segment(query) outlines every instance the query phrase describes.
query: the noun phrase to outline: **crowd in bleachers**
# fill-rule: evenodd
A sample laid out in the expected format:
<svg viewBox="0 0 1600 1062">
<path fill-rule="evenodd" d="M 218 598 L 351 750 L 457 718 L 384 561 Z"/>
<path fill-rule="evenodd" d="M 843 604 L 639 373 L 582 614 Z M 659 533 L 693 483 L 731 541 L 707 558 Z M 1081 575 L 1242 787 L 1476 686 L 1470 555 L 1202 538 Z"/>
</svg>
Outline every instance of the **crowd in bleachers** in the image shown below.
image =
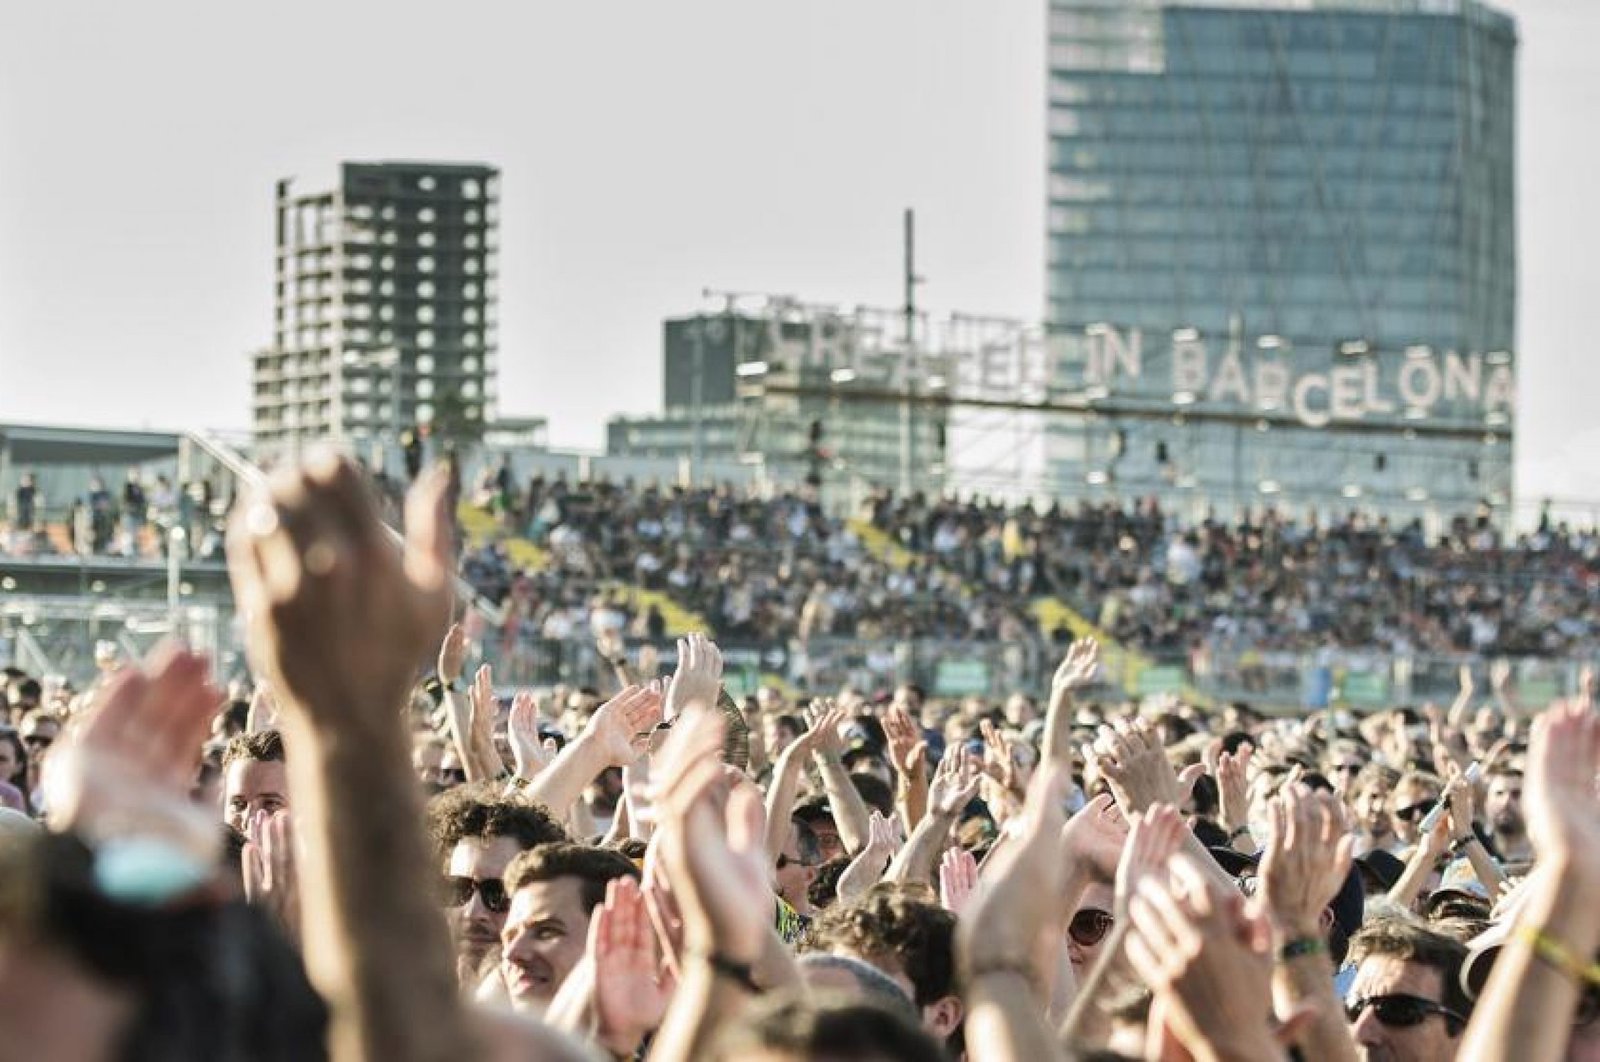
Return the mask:
<svg viewBox="0 0 1600 1062">
<path fill-rule="evenodd" d="M 1358 513 L 1297 519 L 1265 511 L 1235 520 L 1179 521 L 1152 499 L 1131 504 L 1082 502 L 1018 508 L 982 502 L 874 493 L 855 516 L 897 550 L 870 549 L 852 519 L 825 513 L 813 497 L 786 491 L 764 499 L 726 486 L 700 489 L 536 478 L 519 491 L 480 491 L 477 499 L 493 506 L 507 535 L 524 536 L 547 550 L 548 569 L 518 601 L 557 612 L 594 603 L 592 588 L 616 582 L 662 591 L 731 641 L 784 642 L 833 636 L 847 639 L 954 638 L 1052 641 L 1027 612 L 1030 601 L 1058 597 L 1123 644 L 1158 653 L 1364 648 L 1401 654 L 1580 655 L 1600 648 L 1600 535 L 1547 523 L 1533 533 L 1507 538 L 1486 513 L 1456 519 L 1439 535 Z M 495 599 L 514 595 L 520 576 L 503 549 L 492 546 L 468 554 L 468 576 Z"/>
</svg>

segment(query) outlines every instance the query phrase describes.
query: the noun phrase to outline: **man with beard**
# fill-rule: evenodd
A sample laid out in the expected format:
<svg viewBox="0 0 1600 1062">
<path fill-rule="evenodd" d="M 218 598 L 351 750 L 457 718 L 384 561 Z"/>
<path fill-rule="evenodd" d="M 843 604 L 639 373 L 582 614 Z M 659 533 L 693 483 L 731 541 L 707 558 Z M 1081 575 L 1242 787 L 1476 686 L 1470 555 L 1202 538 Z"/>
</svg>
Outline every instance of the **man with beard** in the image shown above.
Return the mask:
<svg viewBox="0 0 1600 1062">
<path fill-rule="evenodd" d="M 430 829 L 443 866 L 446 908 L 457 959 L 456 970 L 462 987 L 471 990 L 495 969 L 499 959 L 498 947 L 511 899 L 504 877 L 510 864 L 519 854 L 544 845 L 568 841 L 566 831 L 539 805 L 480 798 L 472 789 L 457 789 L 435 800 L 429 808 Z"/>
<path fill-rule="evenodd" d="M 1526 869 L 1533 859 L 1533 850 L 1529 839 L 1522 805 L 1523 777 L 1519 770 L 1499 770 L 1489 775 L 1485 805 L 1494 851 L 1509 873 L 1517 873 Z"/>
</svg>

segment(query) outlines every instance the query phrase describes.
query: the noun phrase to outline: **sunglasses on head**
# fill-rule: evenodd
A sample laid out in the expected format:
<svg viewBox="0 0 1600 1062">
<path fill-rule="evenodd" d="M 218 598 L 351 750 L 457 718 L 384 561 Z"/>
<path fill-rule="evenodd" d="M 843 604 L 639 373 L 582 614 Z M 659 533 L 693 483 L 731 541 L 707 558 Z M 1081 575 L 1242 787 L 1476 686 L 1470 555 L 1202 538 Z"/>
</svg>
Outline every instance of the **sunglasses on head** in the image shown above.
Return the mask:
<svg viewBox="0 0 1600 1062">
<path fill-rule="evenodd" d="M 1353 1025 L 1367 1009 L 1371 1009 L 1380 1023 L 1390 1028 L 1407 1028 L 1419 1025 L 1433 1015 L 1443 1016 L 1448 1022 L 1464 1025 L 1466 1021 L 1464 1017 L 1437 1002 L 1409 994 L 1386 994 L 1369 997 L 1358 997 L 1347 1002 L 1346 1011 L 1349 1020 Z"/>
<path fill-rule="evenodd" d="M 1395 817 L 1408 823 L 1425 817 L 1434 810 L 1438 803 L 1437 799 L 1425 801 L 1402 808 L 1396 809 Z"/>
<path fill-rule="evenodd" d="M 1103 941 L 1115 924 L 1114 916 L 1107 911 L 1091 908 L 1087 908 L 1077 912 L 1069 922 L 1068 933 L 1072 940 L 1081 947 L 1094 947 Z"/>
<path fill-rule="evenodd" d="M 480 880 L 462 876 L 447 876 L 444 885 L 446 906 L 459 907 L 468 904 L 475 893 L 480 897 L 485 908 L 493 913 L 504 913 L 509 909 L 510 898 L 501 879 L 488 879 Z"/>
</svg>

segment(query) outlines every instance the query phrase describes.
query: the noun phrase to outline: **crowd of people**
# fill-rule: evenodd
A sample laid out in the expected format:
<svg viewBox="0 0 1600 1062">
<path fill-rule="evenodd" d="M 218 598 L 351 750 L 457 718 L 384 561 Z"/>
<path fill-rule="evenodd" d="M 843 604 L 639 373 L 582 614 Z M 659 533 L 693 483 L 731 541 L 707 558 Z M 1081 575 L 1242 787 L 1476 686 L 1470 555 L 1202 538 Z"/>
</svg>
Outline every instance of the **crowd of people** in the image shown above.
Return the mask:
<svg viewBox="0 0 1600 1062">
<path fill-rule="evenodd" d="M 1123 645 L 1159 654 L 1309 652 L 1330 647 L 1407 654 L 1558 657 L 1592 655 L 1600 644 L 1600 534 L 1543 521 L 1535 532 L 1506 541 L 1485 512 L 1457 519 L 1431 540 L 1418 522 L 1400 526 L 1356 512 L 1330 518 L 1292 519 L 1269 510 L 1229 520 L 1178 521 L 1156 502 L 1056 504 L 1045 509 L 878 492 L 867 498 L 858 516 L 899 549 L 891 559 L 866 548 L 849 519 L 828 515 L 813 497 L 790 491 L 763 498 L 728 487 L 694 489 L 536 477 L 519 490 L 501 465 L 488 470 L 475 499 L 497 513 L 506 531 L 546 546 L 563 585 L 589 588 L 617 581 L 663 591 L 730 641 L 806 643 L 815 638 L 1052 640 L 1027 613 L 1028 601 L 1054 596 L 1077 608 Z M 478 563 L 493 575 L 480 584 L 498 600 L 516 589 L 519 572 L 492 543 Z M 559 601 L 547 591 L 521 595 L 534 630 L 551 611 L 569 613 L 578 595 Z"/>
<path fill-rule="evenodd" d="M 207 660 L 174 643 L 133 662 L 110 658 L 82 691 L 8 671 L 0 735 L 0 1059 L 725 1059 L 1024 1062 L 1046 1059 L 1600 1059 L 1600 714 L 1588 675 L 1577 698 L 1538 709 L 1464 685 L 1454 704 L 1272 717 L 1169 698 L 1131 704 L 1103 683 L 1096 644 L 1082 640 L 1061 651 L 1049 686 L 997 700 L 932 698 L 911 684 L 877 691 L 812 690 L 797 699 L 767 688 L 740 703 L 723 690 L 719 647 L 702 634 L 632 654 L 608 638 L 604 688 L 500 689 L 460 623 L 452 623 L 457 565 L 449 475 L 422 474 L 406 498 L 403 550 L 383 533 L 375 500 L 353 465 L 332 458 L 280 471 L 233 514 L 226 544 L 253 673 L 251 687 L 218 688 Z M 1239 539 L 1276 568 L 1369 548 L 1354 527 L 1293 536 L 1287 526 L 1191 532 L 1197 562 L 1176 561 L 1170 532 L 1155 507 L 995 522 L 964 506 L 876 500 L 872 519 L 905 549 L 1015 601 L 1061 558 L 1042 547 L 1068 527 L 1116 564 L 1143 554 L 1168 588 L 1204 582 L 1211 552 Z M 837 528 L 800 502 L 659 493 L 650 504 L 550 483 L 533 516 L 560 562 L 664 579 L 707 547 L 717 572 L 754 555 L 727 546 L 758 542 L 836 579 L 854 570 Z M 1524 550 L 1587 565 L 1585 547 L 1566 540 Z M 1110 569 L 1084 577 L 1084 591 L 1104 592 Z M 639 573 L 640 550 L 658 555 L 655 572 Z"/>
</svg>

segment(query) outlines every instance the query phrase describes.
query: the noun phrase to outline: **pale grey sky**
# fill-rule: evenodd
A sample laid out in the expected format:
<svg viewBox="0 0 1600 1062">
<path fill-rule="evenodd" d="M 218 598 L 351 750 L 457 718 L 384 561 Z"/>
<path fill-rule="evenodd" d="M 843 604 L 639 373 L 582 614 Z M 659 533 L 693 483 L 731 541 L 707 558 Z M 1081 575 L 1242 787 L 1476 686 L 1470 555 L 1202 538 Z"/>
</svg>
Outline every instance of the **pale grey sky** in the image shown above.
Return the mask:
<svg viewBox="0 0 1600 1062">
<path fill-rule="evenodd" d="M 502 168 L 501 409 L 549 415 L 556 444 L 598 448 L 606 414 L 659 408 L 661 318 L 698 307 L 702 287 L 782 292 L 822 301 L 892 305 L 899 299 L 900 210 L 917 208 L 924 303 L 933 309 L 1035 317 L 1043 306 L 1044 4 L 1041 0 L 811 0 L 807 4 L 727 0 L 422 4 L 409 0 L 219 4 L 215 0 L 6 4 L 0 7 L 0 419 L 128 426 L 248 426 L 248 353 L 270 337 L 273 180 L 330 174 L 338 159 L 427 158 L 488 161 Z M 1513 0 L 1500 5 L 1519 17 L 1520 385 L 1518 493 L 1600 500 L 1600 358 L 1585 351 L 1600 322 L 1592 263 L 1600 238 L 1593 115 L 1600 112 L 1600 0 Z"/>
</svg>

